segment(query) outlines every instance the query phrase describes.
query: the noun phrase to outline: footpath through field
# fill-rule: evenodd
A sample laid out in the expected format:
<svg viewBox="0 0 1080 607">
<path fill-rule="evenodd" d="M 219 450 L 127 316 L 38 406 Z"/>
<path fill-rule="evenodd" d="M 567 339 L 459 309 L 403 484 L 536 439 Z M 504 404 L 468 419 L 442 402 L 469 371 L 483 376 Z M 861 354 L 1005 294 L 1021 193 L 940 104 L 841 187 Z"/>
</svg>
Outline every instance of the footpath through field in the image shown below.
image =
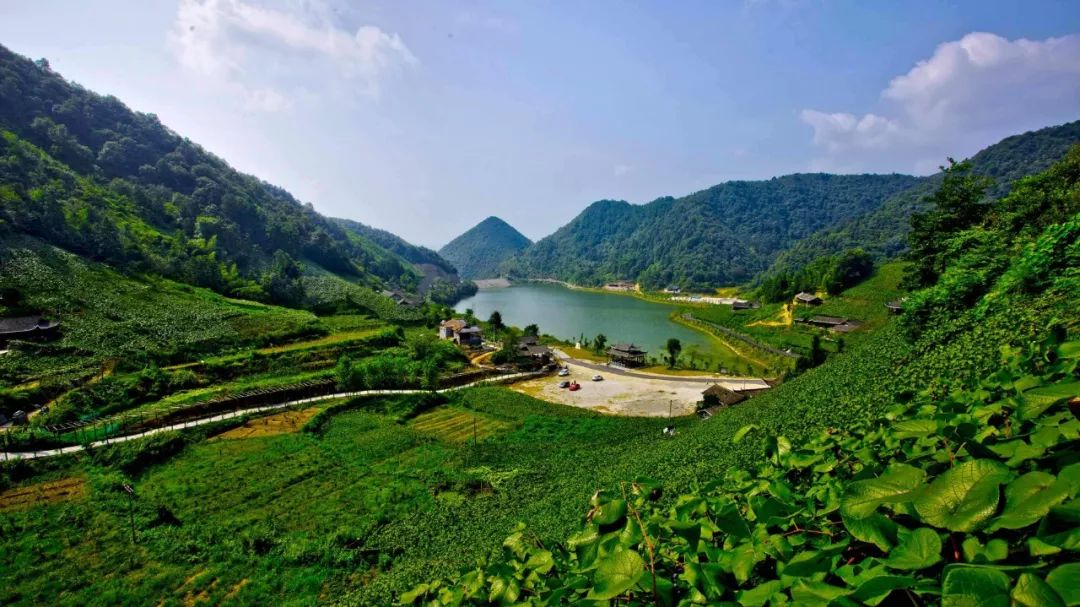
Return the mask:
<svg viewBox="0 0 1080 607">
<path fill-rule="evenodd" d="M 398 389 L 394 390 L 364 390 L 323 395 L 270 405 L 258 406 L 233 411 L 122 436 L 112 437 L 84 444 L 52 449 L 24 452 L 2 452 L 0 458 L 4 461 L 15 460 L 38 459 L 76 453 L 91 448 L 129 441 L 163 432 L 190 428 L 251 414 L 272 411 L 331 399 L 369 396 L 423 394 L 429 391 L 416 389 Z M 437 390 L 436 393 L 447 393 L 487 384 L 492 384 L 540 376 L 543 372 L 526 372 L 495 377 L 459 386 Z"/>
</svg>

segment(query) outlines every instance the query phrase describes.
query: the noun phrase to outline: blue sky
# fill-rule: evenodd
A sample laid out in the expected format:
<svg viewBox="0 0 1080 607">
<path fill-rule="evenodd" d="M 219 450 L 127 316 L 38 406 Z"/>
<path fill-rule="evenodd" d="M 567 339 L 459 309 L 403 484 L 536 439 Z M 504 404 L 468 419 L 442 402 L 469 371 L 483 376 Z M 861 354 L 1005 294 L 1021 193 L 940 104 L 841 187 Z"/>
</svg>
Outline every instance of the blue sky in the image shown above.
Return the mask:
<svg viewBox="0 0 1080 607">
<path fill-rule="evenodd" d="M 770 0 L 727 2 L 464 2 L 292 0 L 64 1 L 0 2 L 0 43 L 31 58 L 47 57 L 56 71 L 98 92 L 114 94 L 136 110 L 157 113 L 165 123 L 243 170 L 286 188 L 325 214 L 356 219 L 436 248 L 488 215 L 500 215 L 533 239 L 549 234 L 597 198 L 620 198 L 641 204 L 662 195 L 682 195 L 726 180 L 764 178 L 799 171 L 930 173 L 949 156 L 965 157 L 1009 134 L 1080 118 L 1080 2 L 886 2 Z"/>
</svg>

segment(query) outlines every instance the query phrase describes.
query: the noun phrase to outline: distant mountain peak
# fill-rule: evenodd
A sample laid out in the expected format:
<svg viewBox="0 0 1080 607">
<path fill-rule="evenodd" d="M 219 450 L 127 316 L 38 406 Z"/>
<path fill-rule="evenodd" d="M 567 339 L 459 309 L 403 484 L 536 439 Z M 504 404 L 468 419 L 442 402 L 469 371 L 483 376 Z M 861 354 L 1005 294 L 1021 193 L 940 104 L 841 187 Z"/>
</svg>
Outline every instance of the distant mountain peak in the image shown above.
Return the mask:
<svg viewBox="0 0 1080 607">
<path fill-rule="evenodd" d="M 508 223 L 496 216 L 490 216 L 456 238 L 439 250 L 439 255 L 451 262 L 458 270 L 462 277 L 473 279 L 499 277 L 499 266 L 503 261 L 532 244 L 530 240 Z"/>
</svg>

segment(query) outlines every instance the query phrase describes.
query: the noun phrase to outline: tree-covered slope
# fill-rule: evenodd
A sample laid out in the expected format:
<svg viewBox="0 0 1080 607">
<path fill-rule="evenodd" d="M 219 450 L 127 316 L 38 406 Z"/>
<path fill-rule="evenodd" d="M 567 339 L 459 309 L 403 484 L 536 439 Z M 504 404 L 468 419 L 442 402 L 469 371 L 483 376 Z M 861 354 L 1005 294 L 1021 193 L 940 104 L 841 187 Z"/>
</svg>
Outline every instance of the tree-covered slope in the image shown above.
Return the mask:
<svg viewBox="0 0 1080 607">
<path fill-rule="evenodd" d="M 615 603 L 622 605 L 1078 605 L 1080 517 L 1080 318 L 1075 303 L 1080 294 L 1080 146 L 1047 171 L 1015 183 L 1005 198 L 986 203 L 980 180 L 961 166 L 950 170 L 926 215 L 912 222 L 912 246 L 931 243 L 923 259 L 932 281 L 908 298 L 903 316 L 850 352 L 764 394 L 625 457 L 638 467 L 619 483 L 597 484 L 591 499 L 583 495 L 580 522 L 559 538 L 539 524 L 519 525 L 493 546 L 487 561 L 469 564 L 455 576 L 420 584 L 397 598 L 404 604 L 481 605 L 497 601 L 531 605 Z"/>
<path fill-rule="evenodd" d="M 938 173 L 923 180 L 917 185 L 894 196 L 879 207 L 835 225 L 827 227 L 797 242 L 789 249 L 779 254 L 767 273 L 798 270 L 821 256 L 836 254 L 856 247 L 876 256 L 891 257 L 904 250 L 909 229 L 909 217 L 923 206 L 925 198 L 941 184 L 942 174 Z M 1070 147 L 1080 142 L 1080 120 L 1009 137 L 978 152 L 970 160 L 974 173 L 992 178 L 995 185 L 989 191 L 989 195 L 996 197 L 1006 194 L 1013 181 L 1022 177 L 1042 171 L 1062 157 Z"/>
<path fill-rule="evenodd" d="M 531 244 L 530 240 L 500 218 L 492 216 L 487 218 L 440 249 L 439 254 L 453 264 L 460 272 L 463 277 L 473 279 L 500 277 L 500 265 L 508 258 L 524 249 Z"/>
<path fill-rule="evenodd" d="M 227 163 L 161 124 L 154 115 L 133 112 L 114 97 L 95 94 L 53 72 L 45 61 L 32 62 L 0 46 L 0 167 L 0 222 L 12 230 L 33 235 L 77 253 L 128 270 L 149 271 L 228 294 L 295 305 L 304 304 L 293 267 L 302 274 L 307 262 L 355 285 L 373 288 L 419 282 L 422 273 L 404 258 L 363 235 L 348 233 L 342 226 L 322 216 L 280 188 L 234 170 Z"/>
<path fill-rule="evenodd" d="M 885 200 L 919 182 L 917 178 L 903 175 L 864 175 L 794 174 L 763 181 L 732 181 L 677 199 L 666 197 L 641 206 L 610 200 L 595 202 L 567 225 L 515 256 L 503 268 L 513 275 L 528 277 L 551 277 L 588 285 L 616 279 L 637 280 L 652 288 L 671 283 L 700 288 L 721 286 L 745 281 L 766 268 L 781 251 L 814 232 L 879 207 Z"/>
</svg>

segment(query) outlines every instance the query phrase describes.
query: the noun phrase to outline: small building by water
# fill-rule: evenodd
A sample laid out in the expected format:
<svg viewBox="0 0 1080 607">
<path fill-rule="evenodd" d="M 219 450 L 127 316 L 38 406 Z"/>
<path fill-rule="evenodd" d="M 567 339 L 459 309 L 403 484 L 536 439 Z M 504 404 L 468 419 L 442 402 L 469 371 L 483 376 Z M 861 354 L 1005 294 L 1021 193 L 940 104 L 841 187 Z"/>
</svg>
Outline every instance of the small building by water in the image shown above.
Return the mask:
<svg viewBox="0 0 1080 607">
<path fill-rule="evenodd" d="M 614 344 L 608 349 L 607 354 L 612 361 L 629 367 L 636 367 L 643 366 L 645 362 L 646 351 L 632 344 Z"/>
</svg>

